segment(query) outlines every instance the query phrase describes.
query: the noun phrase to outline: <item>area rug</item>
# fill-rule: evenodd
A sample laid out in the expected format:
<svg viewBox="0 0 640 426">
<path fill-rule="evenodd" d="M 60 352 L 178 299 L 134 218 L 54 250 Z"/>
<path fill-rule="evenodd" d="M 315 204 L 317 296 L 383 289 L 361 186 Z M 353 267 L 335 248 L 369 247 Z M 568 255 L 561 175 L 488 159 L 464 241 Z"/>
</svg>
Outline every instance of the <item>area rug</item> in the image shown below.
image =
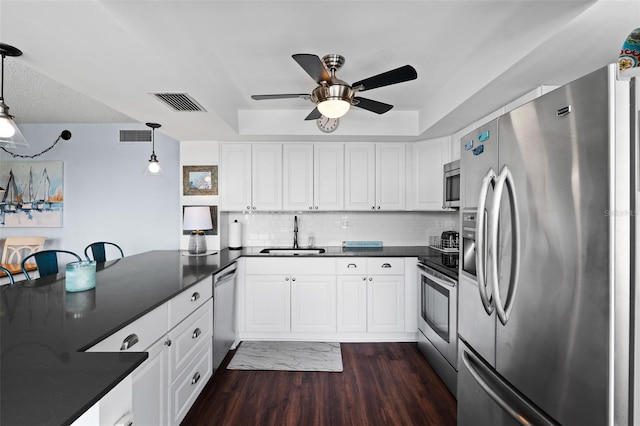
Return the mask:
<svg viewBox="0 0 640 426">
<path fill-rule="evenodd" d="M 342 372 L 343 368 L 340 343 L 336 342 L 304 342 L 282 341 L 243 341 L 229 363 L 226 369 L 239 370 L 272 370 Z"/>
</svg>

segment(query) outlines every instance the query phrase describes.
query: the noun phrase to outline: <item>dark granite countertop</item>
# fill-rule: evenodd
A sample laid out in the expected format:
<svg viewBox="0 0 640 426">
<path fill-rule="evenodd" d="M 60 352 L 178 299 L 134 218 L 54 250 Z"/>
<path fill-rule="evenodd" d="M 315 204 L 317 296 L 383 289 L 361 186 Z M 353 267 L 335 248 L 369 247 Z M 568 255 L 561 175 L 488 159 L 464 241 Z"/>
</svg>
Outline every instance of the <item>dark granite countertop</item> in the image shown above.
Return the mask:
<svg viewBox="0 0 640 426">
<path fill-rule="evenodd" d="M 152 251 L 98 264 L 95 289 L 77 293 L 66 293 L 64 286 L 64 276 L 60 274 L 0 287 L 1 350 L 0 363 L 0 424 L 9 426 L 70 424 L 99 400 L 147 358 L 146 352 L 108 353 L 82 352 L 90 347 L 174 297 L 184 290 L 224 269 L 241 256 L 272 257 L 261 253 L 262 247 L 249 247 L 238 250 L 224 249 L 207 256 L 186 256 L 179 251 Z M 366 257 L 414 257 L 435 256 L 433 249 L 425 246 L 413 247 L 393 247 L 358 249 L 344 249 L 340 247 L 325 247 L 325 254 L 312 256 L 331 257 L 353 256 Z"/>
<path fill-rule="evenodd" d="M 13 286 L 4 285 L 0 289 L 1 348 L 0 363 L 0 425 L 57 425 L 71 423 L 95 403 L 147 358 L 147 353 L 91 353 L 83 351 L 198 282 L 211 276 L 234 261 L 224 249 L 220 254 L 196 257 L 184 256 L 178 251 L 155 251 L 127 257 L 97 265 L 96 289 L 77 293 L 66 293 L 63 275 L 50 276 L 35 280 L 18 282 Z"/>
</svg>

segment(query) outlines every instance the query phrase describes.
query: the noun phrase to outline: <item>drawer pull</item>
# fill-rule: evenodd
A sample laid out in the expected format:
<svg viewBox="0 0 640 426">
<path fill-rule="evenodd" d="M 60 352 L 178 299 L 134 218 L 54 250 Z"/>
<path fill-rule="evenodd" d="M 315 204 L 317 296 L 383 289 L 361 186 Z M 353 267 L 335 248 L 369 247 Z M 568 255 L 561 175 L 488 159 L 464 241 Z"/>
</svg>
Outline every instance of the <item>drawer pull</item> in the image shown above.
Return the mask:
<svg viewBox="0 0 640 426">
<path fill-rule="evenodd" d="M 190 301 L 192 302 L 196 301 L 200 298 L 200 294 L 198 292 L 194 292 L 192 296 L 191 297 Z"/>
<path fill-rule="evenodd" d="M 197 383 L 200 379 L 200 373 L 196 372 L 191 381 L 192 386 L 193 385 Z"/>
<path fill-rule="evenodd" d="M 389 263 L 385 263 L 380 267 L 385 268 L 390 268 L 392 267 Z"/>
<path fill-rule="evenodd" d="M 357 268 L 357 265 L 354 263 L 349 263 L 347 266 L 347 268 Z"/>
<path fill-rule="evenodd" d="M 139 342 L 138 336 L 135 334 L 131 334 L 125 338 L 122 343 L 120 350 L 122 351 L 127 350 Z"/>
<path fill-rule="evenodd" d="M 200 328 L 196 328 L 193 332 L 192 337 L 192 339 L 194 339 L 198 338 L 201 334 L 202 333 Z"/>
</svg>

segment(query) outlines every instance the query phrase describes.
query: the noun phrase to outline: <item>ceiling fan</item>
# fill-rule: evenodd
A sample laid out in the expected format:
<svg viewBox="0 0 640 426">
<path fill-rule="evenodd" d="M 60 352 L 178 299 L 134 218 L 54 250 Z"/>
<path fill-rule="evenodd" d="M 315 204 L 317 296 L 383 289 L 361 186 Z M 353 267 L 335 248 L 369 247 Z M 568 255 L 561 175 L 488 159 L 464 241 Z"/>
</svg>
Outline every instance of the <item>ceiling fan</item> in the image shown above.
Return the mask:
<svg viewBox="0 0 640 426">
<path fill-rule="evenodd" d="M 311 77 L 318 85 L 311 93 L 256 95 L 250 97 L 255 100 L 261 100 L 295 98 L 310 100 L 316 104 L 316 107 L 304 120 L 315 120 L 322 117 L 333 118 L 338 118 L 344 115 L 349 110 L 350 106 L 356 106 L 378 114 L 383 114 L 392 109 L 393 105 L 361 97 L 355 95 L 359 92 L 412 80 L 417 78 L 417 72 L 412 66 L 406 65 L 356 82 L 350 85 L 335 76 L 336 71 L 342 67 L 345 61 L 343 56 L 336 54 L 329 54 L 320 59 L 317 55 L 309 54 L 293 54 L 293 58 Z"/>
</svg>

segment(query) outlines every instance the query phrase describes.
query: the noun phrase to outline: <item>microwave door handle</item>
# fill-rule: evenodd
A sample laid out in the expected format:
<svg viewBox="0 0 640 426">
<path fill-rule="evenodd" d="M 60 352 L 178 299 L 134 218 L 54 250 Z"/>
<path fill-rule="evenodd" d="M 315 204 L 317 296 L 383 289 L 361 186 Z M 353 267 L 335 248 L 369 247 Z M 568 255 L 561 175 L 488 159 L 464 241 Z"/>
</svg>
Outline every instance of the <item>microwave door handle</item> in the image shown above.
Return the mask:
<svg viewBox="0 0 640 426">
<path fill-rule="evenodd" d="M 487 231 L 487 217 L 488 213 L 486 209 L 486 201 L 488 195 L 489 187 L 494 181 L 496 177 L 495 170 L 491 167 L 483 179 L 480 191 L 480 195 L 478 201 L 478 207 L 476 225 L 476 242 L 475 246 L 476 268 L 476 274 L 481 302 L 487 314 L 491 315 L 494 309 L 492 297 L 487 295 L 486 269 L 487 263 L 486 255 L 487 255 L 486 237 Z"/>
<path fill-rule="evenodd" d="M 513 178 L 506 164 L 501 170 L 496 182 L 493 202 L 491 208 L 493 212 L 498 213 L 506 184 L 509 198 L 512 230 L 512 254 L 511 267 L 507 297 L 504 304 L 500 294 L 498 272 L 498 260 L 496 255 L 496 251 L 498 246 L 498 229 L 499 215 L 495 214 L 491 217 L 490 226 L 491 232 L 489 248 L 490 254 L 489 258 L 492 263 L 492 267 L 490 273 L 490 282 L 495 303 L 496 313 L 502 324 L 506 325 L 512 312 L 514 300 L 518 285 L 520 258 L 519 242 L 520 230 L 519 217 L 516 210 L 517 206 L 517 199 L 514 186 Z"/>
</svg>

